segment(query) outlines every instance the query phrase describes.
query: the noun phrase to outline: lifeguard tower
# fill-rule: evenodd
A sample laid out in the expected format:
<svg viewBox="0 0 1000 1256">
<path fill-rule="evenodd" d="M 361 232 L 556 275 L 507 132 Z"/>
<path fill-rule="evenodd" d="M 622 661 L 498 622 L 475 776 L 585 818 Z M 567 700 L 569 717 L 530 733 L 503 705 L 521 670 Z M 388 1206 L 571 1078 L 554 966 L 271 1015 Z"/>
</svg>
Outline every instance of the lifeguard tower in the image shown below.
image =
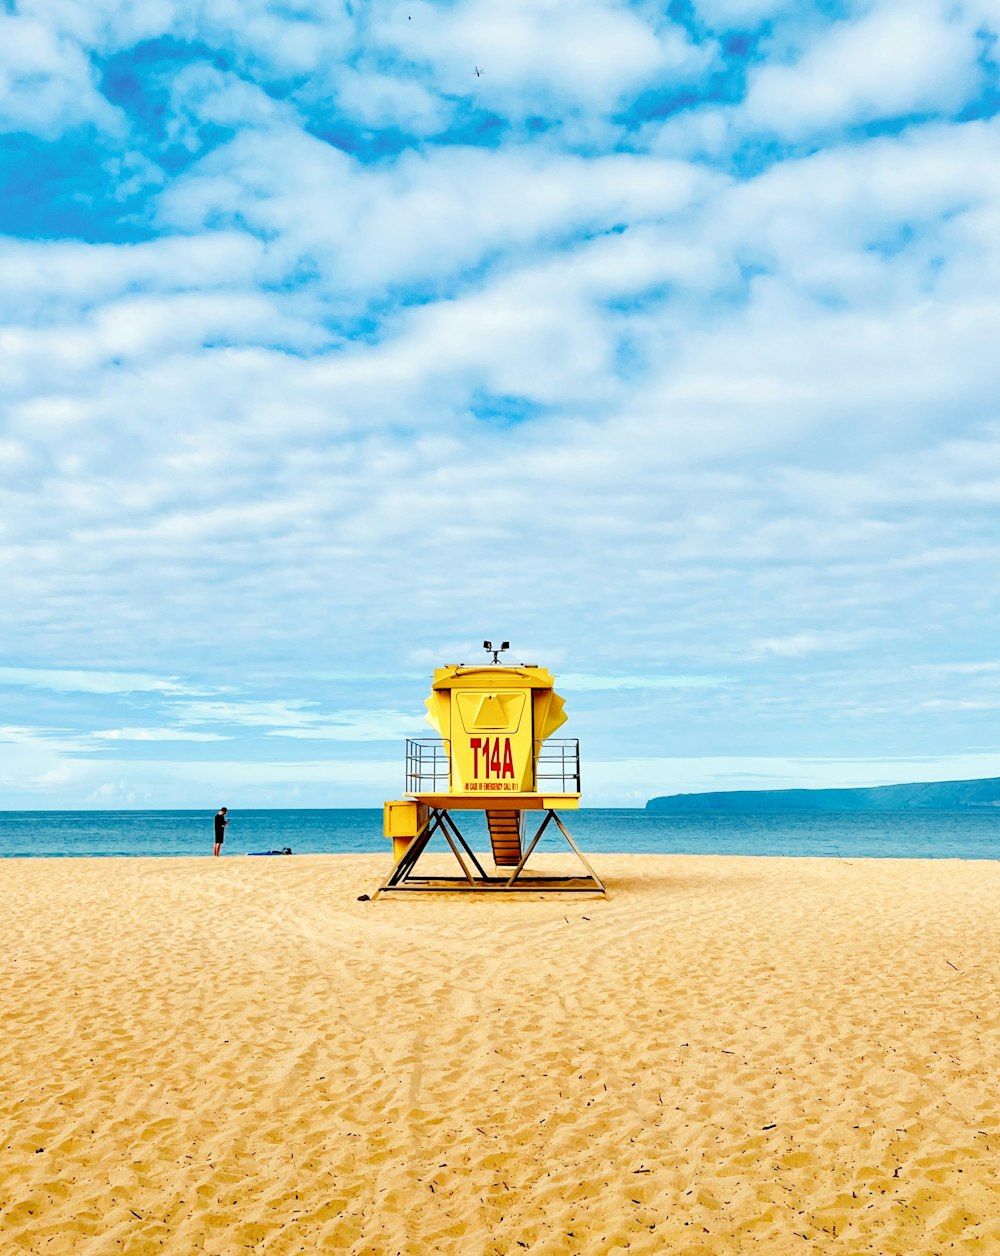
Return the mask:
<svg viewBox="0 0 1000 1256">
<path fill-rule="evenodd" d="M 566 722 L 563 699 L 555 693 L 553 674 L 538 666 L 501 664 L 498 656 L 509 648 L 507 641 L 496 651 L 490 642 L 483 642 L 493 661 L 483 665 L 452 665 L 435 669 L 426 718 L 439 737 L 411 739 L 406 742 L 405 798 L 384 803 L 384 833 L 393 843 L 394 866 L 387 880 L 372 897 L 392 891 L 548 891 L 607 894 L 607 890 L 568 832 L 557 810 L 577 810 L 580 798 L 579 742 L 551 737 Z M 535 875 L 525 867 L 550 823 L 557 827 L 587 873 L 579 876 Z M 487 871 L 458 827 L 454 812 L 484 811 L 494 871 Z M 461 874 L 420 876 L 415 868 L 434 834 L 442 833 L 461 870 Z M 526 842 L 529 813 L 541 818 L 536 833 Z"/>
</svg>

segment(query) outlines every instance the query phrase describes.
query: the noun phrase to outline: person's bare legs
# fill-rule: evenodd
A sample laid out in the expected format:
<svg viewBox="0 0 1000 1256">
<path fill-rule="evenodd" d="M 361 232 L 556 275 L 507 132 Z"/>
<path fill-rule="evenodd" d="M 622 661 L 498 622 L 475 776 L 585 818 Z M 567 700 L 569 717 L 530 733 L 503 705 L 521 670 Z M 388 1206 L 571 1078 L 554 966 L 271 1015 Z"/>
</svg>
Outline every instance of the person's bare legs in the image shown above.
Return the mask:
<svg viewBox="0 0 1000 1256">
<path fill-rule="evenodd" d="M 216 843 L 214 847 L 214 856 L 219 858 L 221 850 L 221 843 Z"/>
</svg>

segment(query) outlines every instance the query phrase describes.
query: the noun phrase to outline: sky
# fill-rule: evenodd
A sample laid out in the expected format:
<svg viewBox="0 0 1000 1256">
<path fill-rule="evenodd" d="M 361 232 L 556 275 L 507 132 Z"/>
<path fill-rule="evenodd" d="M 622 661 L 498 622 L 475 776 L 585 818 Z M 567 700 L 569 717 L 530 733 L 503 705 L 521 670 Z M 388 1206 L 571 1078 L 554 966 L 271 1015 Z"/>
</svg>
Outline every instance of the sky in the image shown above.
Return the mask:
<svg viewBox="0 0 1000 1256">
<path fill-rule="evenodd" d="M 1000 0 L 680 0 L 667 4 L 605 0 L 288 0 L 0 0 L 0 809 L 377 806 L 403 790 L 403 739 L 428 733 L 422 707 L 436 665 L 483 662 L 482 640 L 511 641 L 506 659 L 550 668 L 581 749 L 585 806 L 642 806 L 650 795 L 720 789 L 844 786 L 1000 775 L 1000 87 Z"/>
</svg>

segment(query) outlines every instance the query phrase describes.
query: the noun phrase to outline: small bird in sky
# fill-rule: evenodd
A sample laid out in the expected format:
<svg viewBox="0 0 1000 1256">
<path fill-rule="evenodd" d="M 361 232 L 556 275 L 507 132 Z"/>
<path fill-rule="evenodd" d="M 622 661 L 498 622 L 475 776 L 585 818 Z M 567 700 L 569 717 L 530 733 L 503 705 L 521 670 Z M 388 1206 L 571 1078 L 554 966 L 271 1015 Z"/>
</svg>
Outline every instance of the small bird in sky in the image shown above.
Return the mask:
<svg viewBox="0 0 1000 1256">
<path fill-rule="evenodd" d="M 481 77 L 481 73 L 477 65 L 473 68 L 475 69 L 475 73 L 477 77 Z"/>
</svg>

